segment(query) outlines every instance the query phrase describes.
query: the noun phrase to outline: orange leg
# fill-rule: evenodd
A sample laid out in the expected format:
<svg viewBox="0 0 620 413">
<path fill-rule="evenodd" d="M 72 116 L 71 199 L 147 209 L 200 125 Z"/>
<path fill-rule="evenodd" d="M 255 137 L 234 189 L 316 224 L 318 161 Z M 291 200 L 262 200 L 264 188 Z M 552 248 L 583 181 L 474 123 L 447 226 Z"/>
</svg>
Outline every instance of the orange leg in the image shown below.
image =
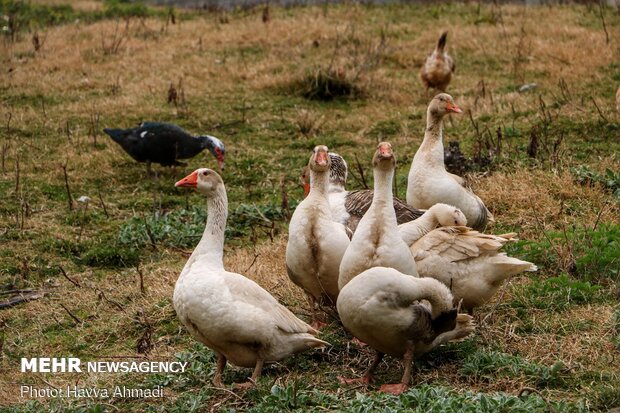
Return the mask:
<svg viewBox="0 0 620 413">
<path fill-rule="evenodd" d="M 234 387 L 240 389 L 247 389 L 251 388 L 255 386 L 257 381 L 261 374 L 264 362 L 264 359 L 258 358 L 256 362 L 255 368 L 253 373 L 251 377 L 247 382 L 243 383 L 235 383 Z"/>
<path fill-rule="evenodd" d="M 398 395 L 406 391 L 409 387 L 411 379 L 412 363 L 413 363 L 414 347 L 412 342 L 408 342 L 407 347 L 403 359 L 405 369 L 400 383 L 396 384 L 385 384 L 381 386 L 380 391 L 383 392 Z"/>
<path fill-rule="evenodd" d="M 368 345 L 354 336 L 351 340 L 351 342 L 360 347 L 364 347 Z"/>
<path fill-rule="evenodd" d="M 225 356 L 219 353 L 216 353 L 218 357 L 217 361 L 217 365 L 216 372 L 212 380 L 213 383 L 215 387 L 224 387 L 222 381 L 222 374 L 227 362 L 227 360 Z"/>
</svg>

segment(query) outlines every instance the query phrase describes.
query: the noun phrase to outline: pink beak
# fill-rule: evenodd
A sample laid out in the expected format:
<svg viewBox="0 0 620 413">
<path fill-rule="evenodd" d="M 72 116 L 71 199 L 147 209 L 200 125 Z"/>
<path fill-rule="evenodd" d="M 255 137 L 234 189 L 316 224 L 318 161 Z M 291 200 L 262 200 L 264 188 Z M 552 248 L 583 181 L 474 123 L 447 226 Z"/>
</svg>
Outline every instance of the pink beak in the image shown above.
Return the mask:
<svg viewBox="0 0 620 413">
<path fill-rule="evenodd" d="M 451 112 L 457 113 L 461 113 L 463 112 L 456 104 L 448 102 L 446 106 L 446 109 Z"/>
</svg>

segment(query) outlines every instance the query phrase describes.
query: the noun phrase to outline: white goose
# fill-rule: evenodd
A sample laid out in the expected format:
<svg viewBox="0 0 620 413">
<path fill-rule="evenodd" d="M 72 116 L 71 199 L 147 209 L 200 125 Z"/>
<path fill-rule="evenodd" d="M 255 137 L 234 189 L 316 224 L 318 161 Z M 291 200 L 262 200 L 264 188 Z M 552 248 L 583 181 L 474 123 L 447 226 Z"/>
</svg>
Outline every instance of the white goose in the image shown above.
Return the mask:
<svg viewBox="0 0 620 413">
<path fill-rule="evenodd" d="M 414 256 L 420 277 L 430 277 L 438 280 L 450 288 L 456 303 L 462 299 L 462 307 L 472 313 L 473 309 L 487 302 L 495 293 L 506 279 L 525 271 L 536 271 L 537 267 L 532 263 L 508 256 L 500 250 L 505 243 L 515 241 L 516 234 L 512 233 L 497 236 L 481 233 L 463 226 L 454 226 L 437 228 L 411 244 L 411 250 Z"/>
<path fill-rule="evenodd" d="M 366 189 L 350 191 L 346 190 L 346 185 L 348 173 L 348 167 L 346 162 L 343 157 L 336 153 L 330 151 L 329 155 L 331 161 L 328 196 L 332 215 L 334 220 L 343 224 L 351 235 L 355 232 L 359 222 L 370 206 L 373 198 L 373 191 Z M 409 222 L 418 218 L 425 212 L 412 207 L 394 196 L 393 203 L 398 224 Z M 301 180 L 306 197 L 309 192 L 309 175 L 307 165 L 301 175 Z"/>
<path fill-rule="evenodd" d="M 286 262 L 288 274 L 291 280 L 306 292 L 314 310 L 316 302 L 326 305 L 335 306 L 339 290 L 338 286 L 339 268 L 341 260 L 349 244 L 349 238 L 343 225 L 332 220 L 328 195 L 329 171 L 331 163 L 326 146 L 320 145 L 315 147 L 309 161 L 311 188 L 309 194 L 297 207 L 292 215 L 289 227 L 289 234 L 286 252 Z M 315 312 L 314 322 L 318 322 L 317 316 Z"/>
<path fill-rule="evenodd" d="M 243 367 L 255 367 L 251 379 L 239 387 L 251 387 L 260 375 L 264 363 L 276 362 L 295 353 L 329 344 L 313 336 L 318 332 L 298 318 L 256 283 L 239 274 L 226 271 L 223 266 L 223 249 L 228 203 L 224 184 L 220 176 L 211 169 L 201 168 L 174 184 L 175 186 L 195 188 L 207 197 L 208 215 L 206 227 L 203 236 L 181 272 L 174 289 L 173 304 L 180 321 L 193 336 L 216 353 L 218 360 L 213 382 L 217 386 L 222 387 L 222 373 L 227 361 Z"/>
<path fill-rule="evenodd" d="M 380 142 L 373 157 L 374 185 L 373 199 L 370 207 L 362 218 L 341 261 L 338 284 L 341 290 L 356 275 L 369 268 L 379 266 L 394 268 L 406 274 L 417 276 L 415 264 L 411 252 L 399 234 L 395 211 L 393 206 L 392 183 L 396 161 L 391 144 L 387 142 Z"/>
<path fill-rule="evenodd" d="M 400 383 L 383 385 L 381 391 L 399 395 L 409 387 L 413 359 L 443 343 L 465 337 L 474 331 L 473 317 L 465 314 L 457 314 L 457 310 L 453 305 L 453 298 L 447 287 L 432 278 L 417 278 L 402 273 L 392 268 L 374 267 L 359 274 L 341 289 L 337 304 L 338 313 L 345 328 L 360 340 L 368 344 L 378 352 L 375 359 L 365 374 L 359 379 L 339 379 L 343 383 L 371 383 L 374 371 L 385 354 L 404 359 L 405 370 Z"/>
<path fill-rule="evenodd" d="M 453 206 L 441 203 L 438 203 L 429 208 L 423 215 L 416 220 L 399 225 L 398 230 L 403 241 L 410 246 L 415 242 L 434 229 L 438 226 L 465 226 L 467 223 L 467 219 L 461 211 Z"/>
<path fill-rule="evenodd" d="M 444 203 L 456 206 L 464 213 L 470 226 L 475 229 L 484 230 L 488 221 L 493 221 L 492 215 L 478 196 L 469 189 L 464 187 L 462 178 L 447 172 L 444 163 L 444 153 L 442 137 L 443 117 L 450 112 L 461 113 L 462 111 L 454 102 L 450 95 L 442 93 L 433 98 L 427 110 L 427 125 L 423 141 L 414 157 L 408 177 L 407 198 L 407 203 L 416 208 L 426 209 L 437 203 Z"/>
</svg>

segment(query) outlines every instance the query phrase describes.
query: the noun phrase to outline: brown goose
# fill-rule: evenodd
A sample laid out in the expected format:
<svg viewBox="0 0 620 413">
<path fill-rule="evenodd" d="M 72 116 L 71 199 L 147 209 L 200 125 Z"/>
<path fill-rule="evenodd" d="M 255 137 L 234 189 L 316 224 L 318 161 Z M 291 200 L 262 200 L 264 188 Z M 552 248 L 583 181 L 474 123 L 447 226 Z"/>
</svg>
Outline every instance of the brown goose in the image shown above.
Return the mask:
<svg viewBox="0 0 620 413">
<path fill-rule="evenodd" d="M 350 235 L 354 233 L 361 219 L 369 208 L 372 202 L 373 196 L 373 191 L 369 189 L 349 191 L 345 190 L 348 173 L 348 167 L 346 162 L 343 157 L 336 153 L 330 152 L 331 165 L 329 179 L 329 202 L 334 221 L 341 223 L 346 227 Z M 412 207 L 394 196 L 393 201 L 394 208 L 396 213 L 397 223 L 401 224 L 412 221 L 422 216 L 425 211 Z M 308 194 L 310 183 L 307 167 L 305 167 L 301 177 L 301 181 L 304 187 L 305 194 Z"/>
<path fill-rule="evenodd" d="M 444 92 L 451 80 L 452 74 L 455 69 L 455 63 L 445 50 L 445 46 L 448 32 L 446 30 L 440 37 L 437 45 L 433 52 L 428 56 L 420 72 L 420 77 L 425 86 L 427 94 L 429 88 L 434 88 Z"/>
</svg>

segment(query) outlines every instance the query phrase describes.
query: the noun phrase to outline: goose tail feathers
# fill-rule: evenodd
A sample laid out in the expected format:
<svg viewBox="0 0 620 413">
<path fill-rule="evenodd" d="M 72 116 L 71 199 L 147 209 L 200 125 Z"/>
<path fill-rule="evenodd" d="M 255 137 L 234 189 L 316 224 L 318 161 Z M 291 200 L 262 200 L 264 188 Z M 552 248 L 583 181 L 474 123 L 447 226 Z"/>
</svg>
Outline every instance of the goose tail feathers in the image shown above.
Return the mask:
<svg viewBox="0 0 620 413">
<path fill-rule="evenodd" d="M 446 31 L 442 33 L 438 41 L 437 47 L 437 51 L 442 52 L 444 51 L 444 46 L 445 48 L 448 32 Z"/>
</svg>

